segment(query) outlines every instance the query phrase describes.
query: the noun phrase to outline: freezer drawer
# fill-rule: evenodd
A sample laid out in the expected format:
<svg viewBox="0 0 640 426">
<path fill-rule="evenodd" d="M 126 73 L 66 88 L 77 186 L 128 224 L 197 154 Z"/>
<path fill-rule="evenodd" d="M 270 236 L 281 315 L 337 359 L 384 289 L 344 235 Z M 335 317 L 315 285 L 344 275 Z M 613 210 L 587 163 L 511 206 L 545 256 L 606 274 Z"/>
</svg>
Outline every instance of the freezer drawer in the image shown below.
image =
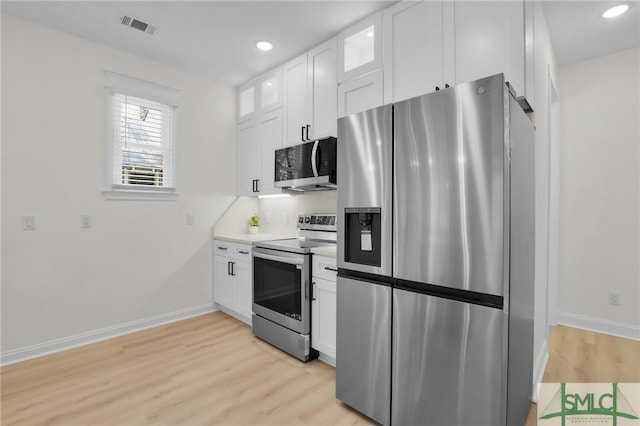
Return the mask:
<svg viewBox="0 0 640 426">
<path fill-rule="evenodd" d="M 445 299 L 399 289 L 393 289 L 393 336 L 392 425 L 430 425 L 445 426 L 462 425 L 489 426 L 504 425 L 505 366 L 504 325 L 505 317 L 502 310 Z"/>
<path fill-rule="evenodd" d="M 337 321 L 336 366 L 336 397 L 377 422 L 388 425 L 390 418 L 391 364 L 391 303 L 392 289 L 388 286 L 337 276 Z"/>
</svg>

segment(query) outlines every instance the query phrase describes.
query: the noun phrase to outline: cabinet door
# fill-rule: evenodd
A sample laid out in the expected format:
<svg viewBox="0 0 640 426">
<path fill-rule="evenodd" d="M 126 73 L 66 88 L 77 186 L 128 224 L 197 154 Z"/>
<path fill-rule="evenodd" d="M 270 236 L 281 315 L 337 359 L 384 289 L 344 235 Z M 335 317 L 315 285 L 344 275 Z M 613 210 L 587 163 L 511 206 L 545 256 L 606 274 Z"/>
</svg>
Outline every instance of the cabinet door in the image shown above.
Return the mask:
<svg viewBox="0 0 640 426">
<path fill-rule="evenodd" d="M 224 306 L 230 309 L 234 309 L 236 302 L 234 276 L 231 275 L 231 262 L 234 262 L 231 258 L 215 255 L 214 258 L 214 301 L 219 304 Z"/>
<path fill-rule="evenodd" d="M 378 70 L 365 75 L 345 82 L 339 85 L 338 90 L 338 118 L 342 117 L 373 108 L 383 105 L 383 75 L 382 70 Z"/>
<path fill-rule="evenodd" d="M 234 266 L 233 272 L 235 275 L 235 284 L 234 303 L 236 312 L 248 319 L 251 318 L 252 310 L 252 271 L 251 262 L 237 261 Z"/>
<path fill-rule="evenodd" d="M 310 139 L 313 140 L 329 136 L 337 136 L 337 72 L 336 68 L 337 50 L 337 39 L 333 38 L 308 52 L 308 92 L 311 106 Z"/>
<path fill-rule="evenodd" d="M 237 146 L 237 193 L 241 196 L 249 196 L 256 195 L 258 182 L 261 177 L 261 164 L 260 157 L 261 153 L 260 146 L 260 123 L 256 118 L 238 125 Z"/>
<path fill-rule="evenodd" d="M 307 129 L 306 125 L 310 125 L 309 114 L 309 110 L 307 74 L 307 55 L 306 53 L 285 64 L 283 69 L 284 83 L 284 115 L 283 119 L 284 129 L 284 146 L 290 146 L 298 144 L 308 140 Z"/>
<path fill-rule="evenodd" d="M 312 308 L 312 347 L 324 354 L 335 359 L 336 343 L 336 282 L 314 277 L 313 299 Z"/>
<path fill-rule="evenodd" d="M 260 104 L 259 112 L 265 112 L 282 106 L 282 67 L 278 67 L 273 70 L 260 77 L 258 85 Z"/>
<path fill-rule="evenodd" d="M 458 1 L 454 2 L 455 38 L 455 84 L 464 83 L 499 73 L 505 73 L 505 79 L 513 86 L 518 96 L 524 96 L 525 92 L 524 74 L 525 58 L 525 32 L 524 1 Z"/>
<path fill-rule="evenodd" d="M 443 87 L 443 24 L 442 17 L 443 5 L 441 1 L 425 1 L 423 2 L 401 2 L 385 10 L 383 15 L 384 23 L 384 87 L 385 103 L 392 103 L 434 91 L 436 86 Z"/>
<path fill-rule="evenodd" d="M 256 111 L 257 105 L 257 98 L 256 81 L 254 80 L 240 87 L 237 92 L 237 102 L 238 108 L 237 113 L 238 123 L 246 120 L 252 117 Z"/>
<path fill-rule="evenodd" d="M 261 166 L 261 177 L 258 186 L 258 195 L 280 194 L 282 190 L 274 186 L 275 177 L 275 150 L 282 148 L 282 109 L 277 110 L 260 116 L 260 128 L 259 132 L 260 136 Z"/>
<path fill-rule="evenodd" d="M 342 31 L 338 36 L 338 83 L 342 82 L 369 72 L 382 66 L 382 12 L 378 12 Z"/>
</svg>

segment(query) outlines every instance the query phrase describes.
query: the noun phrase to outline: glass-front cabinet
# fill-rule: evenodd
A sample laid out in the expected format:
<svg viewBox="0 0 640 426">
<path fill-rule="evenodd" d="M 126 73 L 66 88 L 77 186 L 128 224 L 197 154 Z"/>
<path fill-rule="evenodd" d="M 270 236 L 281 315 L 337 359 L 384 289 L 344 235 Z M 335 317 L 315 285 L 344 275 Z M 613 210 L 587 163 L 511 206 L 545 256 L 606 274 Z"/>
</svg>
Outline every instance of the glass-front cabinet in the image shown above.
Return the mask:
<svg viewBox="0 0 640 426">
<path fill-rule="evenodd" d="M 249 82 L 238 88 L 237 93 L 237 100 L 238 110 L 237 112 L 238 122 L 242 122 L 261 114 L 273 110 L 282 106 L 282 67 L 278 67 Z"/>
<path fill-rule="evenodd" d="M 358 76 L 381 67 L 382 65 L 382 13 L 379 12 L 361 21 L 345 30 L 338 35 L 338 81 L 339 83 Z"/>
</svg>

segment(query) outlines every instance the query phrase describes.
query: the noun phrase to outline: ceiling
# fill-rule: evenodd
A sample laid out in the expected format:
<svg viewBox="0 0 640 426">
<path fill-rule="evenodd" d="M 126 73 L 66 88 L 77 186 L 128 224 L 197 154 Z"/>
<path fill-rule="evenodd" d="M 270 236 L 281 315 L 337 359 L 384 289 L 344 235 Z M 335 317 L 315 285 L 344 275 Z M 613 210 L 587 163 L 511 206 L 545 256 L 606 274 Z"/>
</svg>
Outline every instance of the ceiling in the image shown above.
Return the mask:
<svg viewBox="0 0 640 426">
<path fill-rule="evenodd" d="M 215 81 L 221 81 L 237 86 L 277 65 L 285 62 L 335 35 L 343 29 L 365 17 L 396 2 L 394 1 L 330 1 L 113 1 L 2 1 L 0 3 L 2 11 L 63 31 L 194 73 Z M 120 19 L 123 14 L 157 26 L 158 30 L 153 35 L 122 25 Z M 259 40 L 269 40 L 275 47 L 269 52 L 259 51 L 254 45 Z"/>
<path fill-rule="evenodd" d="M 279 64 L 288 60 L 333 36 L 343 29 L 365 17 L 394 3 L 396 1 L 336 0 L 302 1 L 25 1 L 4 1 L 0 2 L 2 11 L 70 33 L 214 80 L 237 86 Z M 543 0 L 543 6 L 558 64 L 563 65 L 640 45 L 640 0 L 625 1 L 632 6 L 627 14 L 609 21 L 601 18 L 602 11 L 619 1 L 597 1 Z M 151 24 L 158 28 L 154 36 L 122 25 L 119 20 L 124 14 Z M 262 39 L 270 40 L 275 47 L 271 52 L 261 52 L 255 48 L 255 42 Z"/>
<path fill-rule="evenodd" d="M 559 65 L 566 65 L 610 53 L 640 46 L 640 0 L 575 1 L 561 0 L 544 0 L 542 4 L 556 58 Z M 602 19 L 602 13 L 611 7 L 622 3 L 627 4 L 631 6 L 626 14 L 612 19 Z"/>
</svg>

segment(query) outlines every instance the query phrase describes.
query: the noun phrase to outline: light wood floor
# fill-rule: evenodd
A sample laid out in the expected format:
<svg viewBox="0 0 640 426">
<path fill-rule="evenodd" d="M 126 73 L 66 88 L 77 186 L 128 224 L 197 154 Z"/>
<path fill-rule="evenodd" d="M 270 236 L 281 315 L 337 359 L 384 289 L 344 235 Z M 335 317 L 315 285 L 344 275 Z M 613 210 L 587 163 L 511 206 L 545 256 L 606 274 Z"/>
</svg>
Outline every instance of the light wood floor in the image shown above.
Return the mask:
<svg viewBox="0 0 640 426">
<path fill-rule="evenodd" d="M 552 332 L 549 343 L 549 358 L 543 378 L 543 383 L 596 383 L 600 382 L 607 383 L 640 383 L 640 342 L 564 326 L 556 326 Z M 533 404 L 525 426 L 537 426 L 537 404 Z"/>
<path fill-rule="evenodd" d="M 1 368 L 1 421 L 2 425 L 158 425 L 302 425 L 371 424 L 370 420 L 336 400 L 334 369 L 319 361 L 302 363 L 254 337 L 249 327 L 221 312 L 217 312 Z M 556 327 L 550 343 L 550 358 L 544 378 L 547 382 L 596 381 L 640 382 L 640 343 L 564 327 Z M 526 426 L 536 426 L 534 404 Z"/>
</svg>

